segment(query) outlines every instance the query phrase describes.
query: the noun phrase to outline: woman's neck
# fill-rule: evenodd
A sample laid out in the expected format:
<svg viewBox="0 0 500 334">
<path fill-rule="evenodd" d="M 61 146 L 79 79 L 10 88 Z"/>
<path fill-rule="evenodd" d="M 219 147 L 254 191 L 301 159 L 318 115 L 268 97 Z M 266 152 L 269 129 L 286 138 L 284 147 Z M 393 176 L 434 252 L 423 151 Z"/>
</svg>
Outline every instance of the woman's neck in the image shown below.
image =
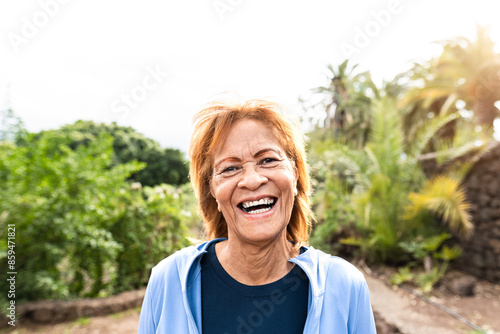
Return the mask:
<svg viewBox="0 0 500 334">
<path fill-rule="evenodd" d="M 295 265 L 287 260 L 298 255 L 298 250 L 293 249 L 293 244 L 287 241 L 285 235 L 282 238 L 258 245 L 240 242 L 237 238 L 229 238 L 225 241 L 217 243 L 215 246 L 216 254 L 219 261 L 228 274 L 240 283 L 248 285 L 261 285 L 270 283 L 278 280 L 287 274 Z"/>
</svg>

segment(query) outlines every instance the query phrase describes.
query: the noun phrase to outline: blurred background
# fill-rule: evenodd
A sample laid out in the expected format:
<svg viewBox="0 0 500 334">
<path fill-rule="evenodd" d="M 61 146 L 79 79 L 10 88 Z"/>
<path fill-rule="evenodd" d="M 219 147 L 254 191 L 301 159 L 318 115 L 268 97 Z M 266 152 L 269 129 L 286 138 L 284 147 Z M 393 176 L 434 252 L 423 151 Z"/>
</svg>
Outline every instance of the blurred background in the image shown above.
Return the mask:
<svg viewBox="0 0 500 334">
<path fill-rule="evenodd" d="M 395 285 L 407 284 L 428 295 L 443 285 L 447 274 L 456 270 L 476 280 L 500 284 L 500 109 L 500 5 L 491 0 L 463 1 L 392 0 L 374 1 L 247 1 L 241 0 L 175 1 L 115 1 L 28 0 L 0 3 L 0 222 L 2 229 L 0 260 L 3 266 L 24 274 L 17 276 L 16 301 L 20 304 L 41 300 L 77 300 L 84 297 L 108 297 L 145 287 L 152 267 L 167 255 L 197 239 L 204 239 L 202 224 L 189 183 L 187 157 L 193 115 L 209 101 L 222 98 L 266 98 L 283 104 L 296 118 L 309 139 L 308 150 L 315 192 L 313 198 L 316 221 L 310 244 L 364 265 L 388 267 L 387 281 Z M 15 247 L 9 247 L 7 225 L 16 225 Z M 2 291 L 2 310 L 10 300 Z M 483 329 L 495 328 L 483 318 Z M 10 290 L 5 280 L 0 286 L 3 292 Z"/>
<path fill-rule="evenodd" d="M 440 47 L 433 42 L 458 37 L 475 38 L 476 24 L 489 25 L 491 38 L 498 41 L 500 33 L 495 1 L 353 1 L 349 2 L 325 1 L 302 2 L 298 1 L 207 1 L 197 2 L 149 1 L 142 3 L 135 1 L 80 2 L 74 1 L 25 1 L 2 3 L 1 17 L 2 45 L 0 72 L 0 101 L 4 107 L 12 107 L 31 132 L 54 128 L 82 119 L 95 121 L 110 120 L 134 128 L 159 142 L 162 146 L 188 150 L 192 115 L 210 99 L 221 92 L 234 91 L 246 98 L 270 97 L 299 113 L 298 97 L 325 82 L 326 65 L 339 63 L 348 58 L 362 70 L 369 70 L 377 84 L 391 79 L 400 72 L 408 70 L 413 61 L 428 59 L 440 53 Z M 141 96 L 140 87 L 149 73 L 156 71 L 160 73 Z M 123 96 L 135 94 L 128 103 Z"/>
</svg>

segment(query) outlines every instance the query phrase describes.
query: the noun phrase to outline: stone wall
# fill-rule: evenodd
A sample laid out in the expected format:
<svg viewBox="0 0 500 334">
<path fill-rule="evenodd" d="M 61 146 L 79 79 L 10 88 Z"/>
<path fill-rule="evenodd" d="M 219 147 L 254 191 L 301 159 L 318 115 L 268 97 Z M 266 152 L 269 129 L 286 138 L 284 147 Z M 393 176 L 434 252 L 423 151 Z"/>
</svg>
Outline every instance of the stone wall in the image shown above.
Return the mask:
<svg viewBox="0 0 500 334">
<path fill-rule="evenodd" d="M 462 257 L 456 261 L 457 267 L 477 277 L 486 279 L 493 282 L 500 282 L 500 142 L 496 142 L 488 152 L 476 163 L 469 173 L 464 183 L 468 199 L 471 204 L 471 212 L 474 223 L 476 227 L 474 235 L 468 240 L 461 240 L 460 244 L 464 251 Z"/>
<path fill-rule="evenodd" d="M 69 301 L 44 301 L 30 302 L 20 305 L 16 309 L 16 317 L 15 315 L 16 324 L 41 323 L 43 324 L 65 322 L 84 317 L 102 316 L 119 312 L 141 306 L 147 288 L 143 288 L 138 290 L 123 292 L 117 295 L 105 298 L 97 298 L 93 299 L 87 298 Z M 0 314 L 0 328 L 5 327 L 9 327 L 8 322 L 15 319 L 7 318 L 2 314 Z"/>
</svg>

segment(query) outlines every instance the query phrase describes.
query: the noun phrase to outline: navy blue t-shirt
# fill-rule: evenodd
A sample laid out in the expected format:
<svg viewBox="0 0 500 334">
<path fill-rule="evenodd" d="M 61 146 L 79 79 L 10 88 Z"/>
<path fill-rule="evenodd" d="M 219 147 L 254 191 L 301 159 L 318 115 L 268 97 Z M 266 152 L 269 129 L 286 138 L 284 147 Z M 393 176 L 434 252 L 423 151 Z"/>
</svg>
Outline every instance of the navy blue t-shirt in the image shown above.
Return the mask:
<svg viewBox="0 0 500 334">
<path fill-rule="evenodd" d="M 240 283 L 232 278 L 222 267 L 216 256 L 214 244 L 211 244 L 201 262 L 202 296 L 202 334 L 266 334 L 273 333 L 302 334 L 307 316 L 309 283 L 307 276 L 297 265 L 286 275 L 278 281 L 268 284 L 257 286 L 250 286 Z"/>
</svg>

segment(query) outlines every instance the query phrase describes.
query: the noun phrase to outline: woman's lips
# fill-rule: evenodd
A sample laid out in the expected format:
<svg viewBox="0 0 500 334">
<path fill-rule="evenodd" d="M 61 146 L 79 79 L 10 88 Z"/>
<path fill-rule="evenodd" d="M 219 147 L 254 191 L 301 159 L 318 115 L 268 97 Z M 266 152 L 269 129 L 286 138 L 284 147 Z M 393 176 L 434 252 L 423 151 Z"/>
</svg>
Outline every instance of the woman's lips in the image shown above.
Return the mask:
<svg viewBox="0 0 500 334">
<path fill-rule="evenodd" d="M 264 197 L 260 199 L 253 201 L 245 201 L 239 204 L 238 208 L 244 212 L 244 213 L 252 215 L 264 213 L 270 211 L 276 204 L 278 198 L 272 197 Z"/>
</svg>

